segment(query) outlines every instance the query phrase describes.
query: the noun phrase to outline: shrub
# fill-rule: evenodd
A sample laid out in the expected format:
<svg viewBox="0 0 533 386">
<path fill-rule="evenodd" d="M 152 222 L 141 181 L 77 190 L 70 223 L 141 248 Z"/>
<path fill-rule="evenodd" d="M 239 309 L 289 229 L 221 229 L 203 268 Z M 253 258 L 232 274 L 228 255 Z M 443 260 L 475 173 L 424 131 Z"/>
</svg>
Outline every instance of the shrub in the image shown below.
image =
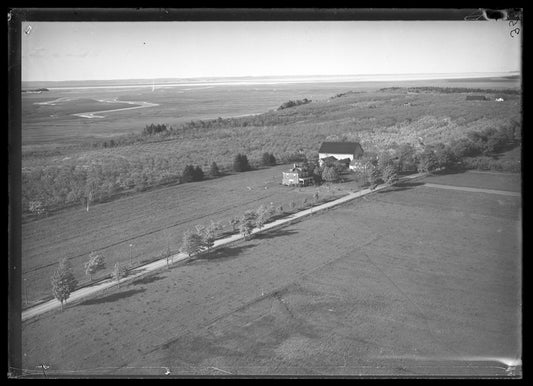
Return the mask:
<svg viewBox="0 0 533 386">
<path fill-rule="evenodd" d="M 239 224 L 239 218 L 235 217 L 233 217 L 229 222 L 232 227 L 232 229 L 234 232 L 237 228 Z"/>
<path fill-rule="evenodd" d="M 323 171 L 322 174 L 322 179 L 328 182 L 333 182 L 338 180 L 339 178 L 339 176 L 336 170 L 335 171 L 335 167 L 327 166 L 325 166 Z"/>
<path fill-rule="evenodd" d="M 316 166 L 313 170 L 313 176 L 315 184 L 319 185 L 320 184 L 322 183 L 322 175 L 323 169 L 318 166 Z"/>
<path fill-rule="evenodd" d="M 45 213 L 45 209 L 41 201 L 30 201 L 29 204 L 29 208 L 30 212 L 34 213 L 38 215 L 41 215 Z"/>
<path fill-rule="evenodd" d="M 277 110 L 281 110 L 292 107 L 304 104 L 310 103 L 312 101 L 305 98 L 302 100 L 298 100 L 294 101 L 290 100 L 282 104 Z"/>
<path fill-rule="evenodd" d="M 151 135 L 160 133 L 167 132 L 168 129 L 167 129 L 166 125 L 156 124 L 157 125 L 151 124 L 150 125 L 146 125 L 146 126 L 143 131 L 143 135 Z"/>
<path fill-rule="evenodd" d="M 91 252 L 89 256 L 89 260 L 85 263 L 84 268 L 85 266 L 85 274 L 89 276 L 91 281 L 93 280 L 93 275 L 97 272 L 101 270 L 105 269 L 105 256 L 96 252 Z"/>
</svg>

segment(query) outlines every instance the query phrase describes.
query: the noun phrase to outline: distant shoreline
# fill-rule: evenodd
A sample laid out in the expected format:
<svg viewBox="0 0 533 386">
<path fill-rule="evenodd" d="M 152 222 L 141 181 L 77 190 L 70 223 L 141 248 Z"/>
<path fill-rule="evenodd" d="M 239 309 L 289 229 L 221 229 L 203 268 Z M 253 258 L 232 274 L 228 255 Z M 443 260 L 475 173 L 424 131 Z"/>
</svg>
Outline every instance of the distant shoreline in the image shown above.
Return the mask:
<svg viewBox="0 0 533 386">
<path fill-rule="evenodd" d="M 376 75 L 330 76 L 286 77 L 262 77 L 220 78 L 174 79 L 159 79 L 157 83 L 146 79 L 132 80 L 114 80 L 104 81 L 100 80 L 90 81 L 72 81 L 22 82 L 27 86 L 23 90 L 33 89 L 44 86 L 50 90 L 70 90 L 124 88 L 176 87 L 185 86 L 189 87 L 206 86 L 226 86 L 259 85 L 296 84 L 308 83 L 365 82 L 391 82 L 437 80 L 461 81 L 472 80 L 478 81 L 487 80 L 498 80 L 517 81 L 521 80 L 521 75 L 497 74 L 473 74 L 438 74 Z"/>
</svg>

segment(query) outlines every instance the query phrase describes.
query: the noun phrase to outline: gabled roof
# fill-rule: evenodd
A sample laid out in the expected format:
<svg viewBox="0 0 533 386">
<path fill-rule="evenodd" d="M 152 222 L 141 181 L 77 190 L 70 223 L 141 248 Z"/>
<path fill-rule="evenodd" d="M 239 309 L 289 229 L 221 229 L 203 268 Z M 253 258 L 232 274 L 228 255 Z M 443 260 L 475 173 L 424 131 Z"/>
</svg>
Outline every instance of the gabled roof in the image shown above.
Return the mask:
<svg viewBox="0 0 533 386">
<path fill-rule="evenodd" d="M 347 154 L 362 155 L 363 151 L 359 143 L 355 142 L 323 142 L 319 150 L 319 154 L 320 153 Z"/>
</svg>

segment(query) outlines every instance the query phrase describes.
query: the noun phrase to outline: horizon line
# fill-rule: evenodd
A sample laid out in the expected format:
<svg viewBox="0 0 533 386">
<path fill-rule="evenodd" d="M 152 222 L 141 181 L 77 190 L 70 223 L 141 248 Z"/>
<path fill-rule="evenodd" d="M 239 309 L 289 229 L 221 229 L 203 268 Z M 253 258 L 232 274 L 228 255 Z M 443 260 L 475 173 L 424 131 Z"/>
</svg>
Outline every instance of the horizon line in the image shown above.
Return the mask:
<svg viewBox="0 0 533 386">
<path fill-rule="evenodd" d="M 72 82 L 99 82 L 122 81 L 135 81 L 148 80 L 152 81 L 159 80 L 180 80 L 203 79 L 231 79 L 254 78 L 286 78 L 290 77 L 295 78 L 307 78 L 326 77 L 330 78 L 349 77 L 369 77 L 373 76 L 377 77 L 394 76 L 428 76 L 432 75 L 451 76 L 455 76 L 462 75 L 458 78 L 467 77 L 474 77 L 479 78 L 501 76 L 521 76 L 521 70 L 516 71 L 494 72 L 478 72 L 456 73 L 404 73 L 360 74 L 323 74 L 301 75 L 288 74 L 284 75 L 261 75 L 219 76 L 213 75 L 182 77 L 159 77 L 153 78 L 149 77 L 135 78 L 121 78 L 99 79 L 76 79 L 54 80 L 21 80 L 21 83 L 49 83 Z"/>
</svg>

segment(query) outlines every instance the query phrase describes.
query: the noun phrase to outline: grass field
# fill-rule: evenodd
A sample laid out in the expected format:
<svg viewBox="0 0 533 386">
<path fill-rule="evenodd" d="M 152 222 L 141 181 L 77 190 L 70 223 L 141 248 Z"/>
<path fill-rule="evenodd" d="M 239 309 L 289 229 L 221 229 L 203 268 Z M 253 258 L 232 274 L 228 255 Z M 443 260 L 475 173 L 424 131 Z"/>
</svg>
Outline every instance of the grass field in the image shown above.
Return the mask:
<svg viewBox="0 0 533 386">
<path fill-rule="evenodd" d="M 311 203 L 313 194 L 318 190 L 320 199 L 343 195 L 348 190 L 359 190 L 355 183 L 339 184 L 330 188 L 326 186 L 317 187 L 293 188 L 280 185 L 282 171 L 288 169 L 287 165 L 227 176 L 213 180 L 171 186 L 93 206 L 88 212 L 81 205 L 35 221 L 22 224 L 22 268 L 29 304 L 51 296 L 50 278 L 59 260 L 64 257 L 71 259 L 76 277 L 81 282 L 86 281 L 83 271 L 83 265 L 91 251 L 100 251 L 105 255 L 108 269 L 100 274 L 108 275 L 117 261 L 127 264 L 130 259 L 130 244 L 134 244 L 131 257 L 137 262 L 155 257 L 168 246 L 173 251 L 177 251 L 181 243 L 183 232 L 199 224 L 208 225 L 210 221 L 221 221 L 225 231 L 232 230 L 228 222 L 232 216 L 241 216 L 246 210 L 273 203 L 276 207 L 281 204 L 286 211 L 290 211 L 289 204 L 292 200 L 299 207 L 305 198 Z"/>
<path fill-rule="evenodd" d="M 428 188 L 414 184 L 375 194 L 276 231 L 220 250 L 209 256 L 138 281 L 57 313 L 23 324 L 23 365 L 33 371 L 40 362 L 49 365 L 48 374 L 164 374 L 167 367 L 173 375 L 275 374 L 308 375 L 506 375 L 505 367 L 487 360 L 492 357 L 520 358 L 521 354 L 521 268 L 520 199 L 515 197 Z M 506 175 L 478 174 L 474 185 L 495 189 L 505 185 L 511 190 L 519 190 L 516 177 Z M 446 184 L 464 183 L 462 175 L 444 176 Z"/>
</svg>

